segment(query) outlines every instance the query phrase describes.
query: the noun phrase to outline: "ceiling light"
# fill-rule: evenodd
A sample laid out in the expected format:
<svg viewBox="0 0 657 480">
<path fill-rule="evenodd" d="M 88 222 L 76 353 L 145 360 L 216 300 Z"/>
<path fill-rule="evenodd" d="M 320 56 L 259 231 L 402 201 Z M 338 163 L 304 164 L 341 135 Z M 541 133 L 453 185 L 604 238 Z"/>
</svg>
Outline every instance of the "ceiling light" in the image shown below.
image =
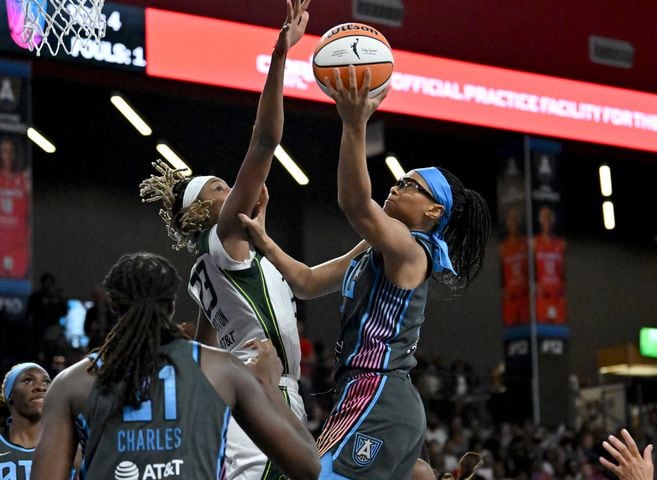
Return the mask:
<svg viewBox="0 0 657 480">
<path fill-rule="evenodd" d="M 183 175 L 188 176 L 192 176 L 192 171 L 190 167 L 183 161 L 181 157 L 170 148 L 167 144 L 163 143 L 159 143 L 156 145 L 156 149 L 173 168 L 182 170 Z"/>
<path fill-rule="evenodd" d="M 280 144 L 275 148 L 274 156 L 295 180 L 298 184 L 302 185 L 306 185 L 309 183 L 309 179 L 296 163 L 292 159 L 289 155 L 283 148 Z"/>
<path fill-rule="evenodd" d="M 395 179 L 398 179 L 404 176 L 405 172 L 403 168 L 395 155 L 390 155 L 385 158 L 385 162 Z"/>
<path fill-rule="evenodd" d="M 601 165 L 599 168 L 599 173 L 600 187 L 601 193 L 604 197 L 608 197 L 612 195 L 612 184 L 610 167 L 607 165 Z"/>
<path fill-rule="evenodd" d="M 615 227 L 615 222 L 614 207 L 613 202 L 609 201 L 604 201 L 602 205 L 603 215 L 603 221 L 605 229 L 609 230 L 613 230 Z"/>
<path fill-rule="evenodd" d="M 46 138 L 39 132 L 35 129 L 30 126 L 27 130 L 27 135 L 29 139 L 37 145 L 43 150 L 47 153 L 55 153 L 56 149 L 55 145 Z"/>
<path fill-rule="evenodd" d="M 128 103 L 121 95 L 116 93 L 111 96 L 111 102 L 137 130 L 141 134 L 144 136 L 148 136 L 152 134 L 152 129 Z"/>
</svg>

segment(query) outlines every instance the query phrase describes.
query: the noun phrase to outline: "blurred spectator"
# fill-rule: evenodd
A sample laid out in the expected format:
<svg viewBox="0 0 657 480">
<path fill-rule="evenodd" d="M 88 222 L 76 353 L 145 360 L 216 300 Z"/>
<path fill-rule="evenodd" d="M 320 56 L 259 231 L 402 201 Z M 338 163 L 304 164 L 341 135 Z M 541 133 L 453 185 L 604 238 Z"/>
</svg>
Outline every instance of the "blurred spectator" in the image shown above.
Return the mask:
<svg viewBox="0 0 657 480">
<path fill-rule="evenodd" d="M 64 341 L 64 330 L 60 323 L 60 319 L 67 314 L 67 303 L 57 286 L 56 279 L 51 273 L 43 273 L 40 278 L 40 288 L 29 296 L 26 313 L 27 319 L 33 330 L 33 346 L 35 355 L 43 362 L 58 352 L 56 351 Z"/>
<path fill-rule="evenodd" d="M 447 438 L 447 430 L 442 422 L 436 412 L 430 410 L 427 414 L 427 422 L 426 441 L 428 442 L 435 441 L 438 445 L 443 446 Z"/>
<path fill-rule="evenodd" d="M 88 347 L 90 350 L 101 346 L 104 342 L 106 336 L 116 323 L 117 317 L 113 310 L 108 295 L 102 286 L 96 285 L 91 293 L 91 298 L 94 304 L 87 310 L 84 322 L 84 331 L 89 340 Z"/>
<path fill-rule="evenodd" d="M 55 378 L 61 371 L 68 367 L 65 355 L 54 355 L 51 360 L 50 364 L 49 371 L 51 378 Z"/>
<path fill-rule="evenodd" d="M 303 395 L 307 395 L 311 391 L 312 385 L 312 375 L 316 361 L 315 349 L 312 341 L 305 336 L 305 322 L 298 320 L 297 325 L 299 336 L 301 356 L 300 365 L 300 380 L 302 392 Z"/>
</svg>

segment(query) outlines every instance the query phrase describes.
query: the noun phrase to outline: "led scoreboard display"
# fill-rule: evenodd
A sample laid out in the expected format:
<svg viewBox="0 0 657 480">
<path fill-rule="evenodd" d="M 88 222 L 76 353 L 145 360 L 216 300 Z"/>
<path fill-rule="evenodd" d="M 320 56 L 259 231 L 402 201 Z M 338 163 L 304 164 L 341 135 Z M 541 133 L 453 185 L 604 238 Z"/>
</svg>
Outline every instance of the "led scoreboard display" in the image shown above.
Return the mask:
<svg viewBox="0 0 657 480">
<path fill-rule="evenodd" d="M 61 50 L 53 57 L 45 46 L 40 53 L 43 58 L 54 58 L 58 60 L 85 63 L 92 65 L 112 67 L 132 71 L 143 72 L 146 65 L 144 44 L 145 32 L 144 8 L 112 3 L 105 3 L 103 10 L 106 20 L 106 35 L 99 43 L 74 41 L 73 35 L 66 36 L 63 41 L 71 51 L 70 55 Z M 35 55 L 14 43 L 10 36 L 6 4 L 6 0 L 0 0 L 0 50 L 32 57 Z"/>
</svg>

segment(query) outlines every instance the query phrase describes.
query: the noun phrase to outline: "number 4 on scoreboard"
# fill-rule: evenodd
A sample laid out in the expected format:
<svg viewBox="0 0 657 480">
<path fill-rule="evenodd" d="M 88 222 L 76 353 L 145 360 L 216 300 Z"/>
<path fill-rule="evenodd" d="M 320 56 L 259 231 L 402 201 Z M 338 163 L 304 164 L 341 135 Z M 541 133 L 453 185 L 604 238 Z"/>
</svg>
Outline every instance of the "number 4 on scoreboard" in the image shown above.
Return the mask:
<svg viewBox="0 0 657 480">
<path fill-rule="evenodd" d="M 111 13 L 107 19 L 106 23 L 107 27 L 111 28 L 113 31 L 118 32 L 121 28 L 122 26 L 120 14 L 120 13 L 116 10 Z"/>
</svg>

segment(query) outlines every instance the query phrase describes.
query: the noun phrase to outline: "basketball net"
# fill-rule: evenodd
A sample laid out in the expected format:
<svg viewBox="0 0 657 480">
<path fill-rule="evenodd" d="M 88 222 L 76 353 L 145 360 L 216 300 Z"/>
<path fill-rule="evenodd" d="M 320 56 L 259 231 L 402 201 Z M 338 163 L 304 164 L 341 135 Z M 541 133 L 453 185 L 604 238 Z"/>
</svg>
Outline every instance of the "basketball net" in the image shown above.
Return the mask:
<svg viewBox="0 0 657 480">
<path fill-rule="evenodd" d="M 105 0 L 21 0 L 23 10 L 25 17 L 22 38 L 31 51 L 36 51 L 38 57 L 45 45 L 53 56 L 59 52 L 60 48 L 70 55 L 77 42 L 82 42 L 82 47 L 88 47 L 90 42 L 98 44 L 105 35 L 106 29 L 106 18 L 102 11 Z"/>
</svg>

